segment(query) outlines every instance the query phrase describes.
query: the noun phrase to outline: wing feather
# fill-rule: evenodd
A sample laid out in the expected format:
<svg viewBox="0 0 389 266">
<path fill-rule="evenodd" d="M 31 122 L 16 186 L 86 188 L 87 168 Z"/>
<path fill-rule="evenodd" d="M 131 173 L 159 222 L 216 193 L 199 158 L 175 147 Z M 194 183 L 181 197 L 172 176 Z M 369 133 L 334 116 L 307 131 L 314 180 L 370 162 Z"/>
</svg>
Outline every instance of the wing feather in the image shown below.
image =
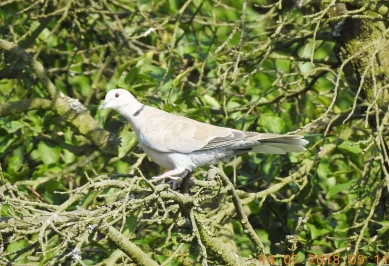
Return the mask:
<svg viewBox="0 0 389 266">
<path fill-rule="evenodd" d="M 266 133 L 246 132 L 228 128 L 215 126 L 165 112 L 154 108 L 148 107 L 142 113 L 142 121 L 137 133 L 139 142 L 157 151 L 164 152 L 171 152 L 190 153 L 195 151 L 212 149 L 224 147 L 230 150 L 243 150 L 251 149 L 256 152 L 282 154 L 286 152 L 292 152 L 306 150 L 302 147 L 308 143 L 302 136 L 294 135 L 283 135 Z"/>
<path fill-rule="evenodd" d="M 163 152 L 170 152 L 191 153 L 191 152 L 204 149 L 213 139 L 233 138 L 232 130 L 228 128 L 219 127 L 203 123 L 184 117 L 178 116 L 163 112 L 158 115 L 150 117 L 144 122 L 142 124 L 142 130 L 139 131 L 139 136 L 138 138 L 141 143 L 153 149 Z"/>
</svg>

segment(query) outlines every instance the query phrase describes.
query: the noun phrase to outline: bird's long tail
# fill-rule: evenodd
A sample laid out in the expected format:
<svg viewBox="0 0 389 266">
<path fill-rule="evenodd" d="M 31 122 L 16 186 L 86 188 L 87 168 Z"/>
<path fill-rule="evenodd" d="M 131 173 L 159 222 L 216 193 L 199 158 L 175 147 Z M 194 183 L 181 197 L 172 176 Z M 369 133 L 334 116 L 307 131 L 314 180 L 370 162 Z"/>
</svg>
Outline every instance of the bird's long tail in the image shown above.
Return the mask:
<svg viewBox="0 0 389 266">
<path fill-rule="evenodd" d="M 284 154 L 288 152 L 298 152 L 306 150 L 303 146 L 309 143 L 307 140 L 303 139 L 303 136 L 295 135 L 287 135 L 265 134 L 261 134 L 261 138 L 257 140 L 260 143 L 257 145 L 252 147 L 252 151 L 259 153 L 274 154 Z"/>
</svg>

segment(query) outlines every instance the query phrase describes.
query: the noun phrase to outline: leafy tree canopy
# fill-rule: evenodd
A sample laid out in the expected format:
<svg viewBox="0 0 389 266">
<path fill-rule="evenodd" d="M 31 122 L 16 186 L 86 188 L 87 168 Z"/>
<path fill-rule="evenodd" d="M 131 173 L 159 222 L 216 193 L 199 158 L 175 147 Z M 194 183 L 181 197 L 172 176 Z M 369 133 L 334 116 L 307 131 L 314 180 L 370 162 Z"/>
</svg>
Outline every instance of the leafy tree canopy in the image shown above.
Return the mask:
<svg viewBox="0 0 389 266">
<path fill-rule="evenodd" d="M 389 218 L 388 82 L 389 66 L 388 31 L 388 1 L 327 0 L 323 1 L 307 0 L 288 1 L 258 0 L 254 1 L 170 0 L 155 1 L 103 0 L 98 1 L 50 0 L 35 1 L 4 0 L 0 7 L 0 265 L 221 265 L 312 264 L 373 265 L 387 263 Z M 304 134 L 310 143 L 306 152 L 281 156 L 253 154 L 245 154 L 217 167 L 198 169 L 191 180 L 185 178 L 179 190 L 172 190 L 168 184 L 152 184 L 149 178 L 162 172 L 137 146 L 135 135 L 127 122 L 115 112 L 96 112 L 106 92 L 117 87 L 128 89 L 143 103 L 204 122 L 249 131 Z"/>
</svg>

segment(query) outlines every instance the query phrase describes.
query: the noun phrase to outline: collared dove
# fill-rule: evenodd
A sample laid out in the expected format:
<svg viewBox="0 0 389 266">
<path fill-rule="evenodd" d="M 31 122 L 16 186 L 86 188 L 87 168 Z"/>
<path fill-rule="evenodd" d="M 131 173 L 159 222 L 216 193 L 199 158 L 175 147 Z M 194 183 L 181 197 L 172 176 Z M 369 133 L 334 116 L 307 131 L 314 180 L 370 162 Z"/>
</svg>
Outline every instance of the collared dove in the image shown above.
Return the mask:
<svg viewBox="0 0 389 266">
<path fill-rule="evenodd" d="M 288 152 L 297 152 L 306 150 L 303 146 L 309 142 L 298 135 L 284 135 L 265 133 L 247 132 L 229 128 L 216 126 L 200 122 L 184 117 L 172 114 L 143 104 L 137 101 L 131 93 L 123 89 L 115 89 L 108 92 L 103 103 L 99 109 L 110 108 L 115 110 L 125 117 L 132 125 L 142 149 L 151 159 L 159 165 L 170 170 L 159 176 L 153 177 L 153 182 L 167 178 L 176 180 L 185 176 L 199 166 L 210 165 L 222 160 L 251 151 L 259 153 L 276 154 L 284 154 Z"/>
</svg>

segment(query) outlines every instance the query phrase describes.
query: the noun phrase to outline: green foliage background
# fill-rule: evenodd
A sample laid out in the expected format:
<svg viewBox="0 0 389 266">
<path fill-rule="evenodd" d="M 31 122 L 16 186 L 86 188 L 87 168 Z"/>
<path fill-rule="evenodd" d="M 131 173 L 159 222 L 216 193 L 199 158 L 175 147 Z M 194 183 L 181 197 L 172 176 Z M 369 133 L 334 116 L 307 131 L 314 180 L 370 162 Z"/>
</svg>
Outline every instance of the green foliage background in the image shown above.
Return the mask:
<svg viewBox="0 0 389 266">
<path fill-rule="evenodd" d="M 298 255 L 298 263 L 307 263 L 313 254 L 339 258 L 343 264 L 354 254 L 360 264 L 374 264 L 388 254 L 388 214 L 387 196 L 388 176 L 386 168 L 387 87 L 376 83 L 373 101 L 359 81 L 388 74 L 384 68 L 373 72 L 376 54 L 358 52 L 344 59 L 342 34 L 347 30 L 347 19 L 379 23 L 380 38 L 386 39 L 387 18 L 375 4 L 340 4 L 312 1 L 298 8 L 300 1 L 136 1 L 118 0 L 96 1 L 8 1 L 0 2 L 0 144 L 1 180 L 0 263 L 6 265 L 77 265 L 129 265 L 140 262 L 133 258 L 108 234 L 93 228 L 111 226 L 139 247 L 155 262 L 167 265 L 225 265 L 231 262 L 216 253 L 202 233 L 207 233 L 234 252 L 241 265 L 255 265 L 274 256 L 276 263 L 283 263 L 285 255 Z M 127 122 L 115 112 L 96 112 L 107 91 L 117 87 L 128 89 L 143 103 L 204 122 L 249 131 L 304 134 L 310 143 L 306 152 L 282 156 L 253 154 L 243 155 L 219 168 L 233 181 L 235 189 L 231 189 L 217 176 L 211 181 L 205 169 L 199 169 L 193 177 L 206 183 L 193 183 L 188 195 L 182 191 L 174 192 L 166 185 L 151 187 L 145 180 L 164 171 L 150 161 L 136 145 L 135 135 Z M 235 205 L 232 190 L 238 195 L 250 225 L 265 247 L 262 251 L 251 239 Z M 372 58 L 369 67 L 356 69 L 353 59 L 362 57 Z M 176 199 L 187 196 L 202 199 L 188 207 Z M 357 85 L 350 82 L 346 68 L 352 64 L 351 72 L 360 74 Z M 163 197 L 162 190 L 173 194 L 169 200 Z M 42 72 L 33 62 L 40 62 L 44 68 Z M 46 76 L 54 87 L 44 83 Z M 91 120 L 98 122 L 92 131 Z M 375 49 L 386 52 L 387 46 Z M 193 221 L 199 221 L 197 232 Z M 28 219 L 28 227 L 20 222 Z"/>
</svg>

